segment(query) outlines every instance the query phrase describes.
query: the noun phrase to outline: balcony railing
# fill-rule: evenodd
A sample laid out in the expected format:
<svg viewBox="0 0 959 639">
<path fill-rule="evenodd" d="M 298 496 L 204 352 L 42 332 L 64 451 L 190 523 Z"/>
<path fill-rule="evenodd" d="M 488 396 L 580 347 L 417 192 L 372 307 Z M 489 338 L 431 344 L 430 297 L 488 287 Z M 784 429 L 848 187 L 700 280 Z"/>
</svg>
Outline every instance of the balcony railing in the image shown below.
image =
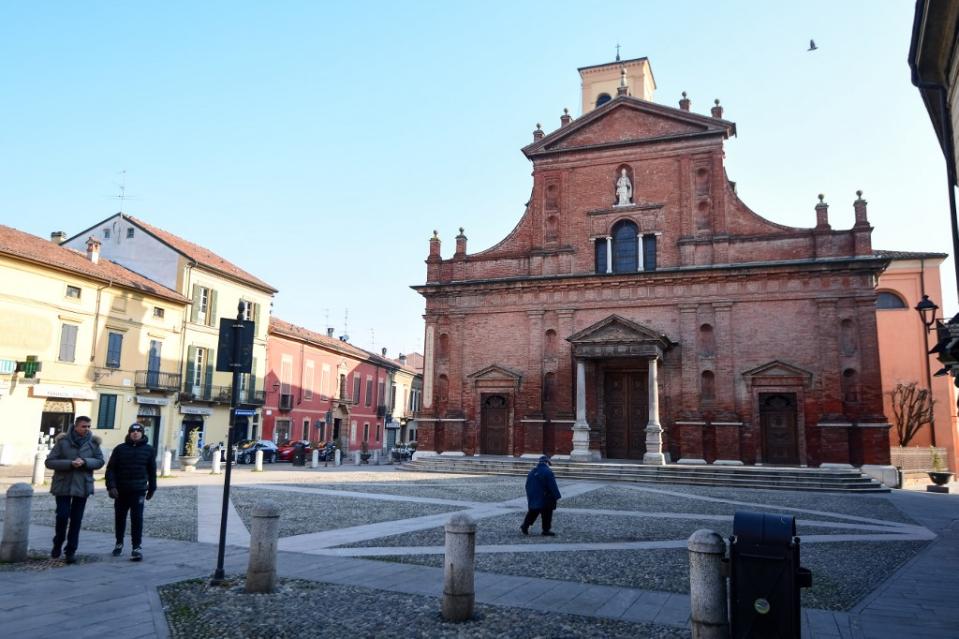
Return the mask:
<svg viewBox="0 0 959 639">
<path fill-rule="evenodd" d="M 153 391 L 174 392 L 178 390 L 180 386 L 181 376 L 179 373 L 171 373 L 156 371 L 145 370 L 135 371 L 135 387 L 138 389 L 147 389 Z"/>
<path fill-rule="evenodd" d="M 181 392 L 181 399 L 185 401 L 197 401 L 221 404 L 230 404 L 232 400 L 232 386 L 210 386 L 185 384 Z M 253 391 L 241 389 L 239 395 L 239 404 L 263 405 L 265 401 L 264 391 Z"/>
</svg>

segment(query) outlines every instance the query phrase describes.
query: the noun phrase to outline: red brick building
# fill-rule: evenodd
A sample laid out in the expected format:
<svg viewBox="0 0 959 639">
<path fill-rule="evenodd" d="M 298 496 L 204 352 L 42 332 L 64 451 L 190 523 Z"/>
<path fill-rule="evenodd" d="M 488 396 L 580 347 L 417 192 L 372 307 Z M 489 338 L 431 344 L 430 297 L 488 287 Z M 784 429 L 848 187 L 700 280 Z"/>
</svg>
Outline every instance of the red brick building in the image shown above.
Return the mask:
<svg viewBox="0 0 959 639">
<path fill-rule="evenodd" d="M 853 204 L 855 222 L 851 229 L 832 229 L 822 195 L 809 217 L 814 228 L 792 228 L 764 219 L 740 200 L 724 169 L 724 144 L 737 130 L 717 102 L 708 116 L 693 113 L 685 95 L 676 108 L 651 102 L 654 84 L 648 61 L 644 58 L 580 69 L 586 113 L 576 120 L 564 113 L 559 129 L 547 134 L 538 127 L 524 153 L 533 163 L 533 190 L 522 219 L 504 240 L 484 251 L 470 255 L 461 229 L 452 258 L 443 260 L 439 236 L 430 240 L 426 283 L 415 287 L 426 299 L 424 402 L 418 422 L 419 454 L 569 455 L 574 459 L 642 459 L 648 462 L 815 465 L 824 464 L 889 465 L 888 423 L 883 414 L 875 309 L 875 281 L 888 262 L 872 252 L 866 202 L 859 193 Z"/>
<path fill-rule="evenodd" d="M 370 450 L 383 449 L 385 444 L 385 424 L 391 373 L 398 366 L 340 339 L 314 332 L 271 316 L 267 344 L 268 361 L 262 437 L 279 442 L 302 439 L 315 442 L 335 440 L 344 451 L 359 450 L 365 442 Z"/>
</svg>

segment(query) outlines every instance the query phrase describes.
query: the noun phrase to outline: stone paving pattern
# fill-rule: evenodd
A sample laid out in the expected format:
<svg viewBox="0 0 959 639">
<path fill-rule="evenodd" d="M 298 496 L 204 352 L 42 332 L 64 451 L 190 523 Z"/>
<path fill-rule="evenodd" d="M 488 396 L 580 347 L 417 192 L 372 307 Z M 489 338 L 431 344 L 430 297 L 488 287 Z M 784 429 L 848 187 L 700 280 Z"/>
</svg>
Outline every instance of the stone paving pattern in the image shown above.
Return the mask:
<svg viewBox="0 0 959 639">
<path fill-rule="evenodd" d="M 814 590 L 827 588 L 834 573 L 838 582 L 858 587 L 829 598 L 849 597 L 845 611 L 826 610 L 830 602 L 804 609 L 803 637 L 831 638 L 956 637 L 959 613 L 952 600 L 959 581 L 959 500 L 956 496 L 900 492 L 874 497 L 690 487 L 628 486 L 641 497 L 632 497 L 618 484 L 563 482 L 564 502 L 585 512 L 557 512 L 557 538 L 533 540 L 509 531 L 510 520 L 517 524 L 523 507 L 522 478 L 414 477 L 381 469 L 292 469 L 282 467 L 257 474 L 245 469 L 233 473 L 241 492 L 290 495 L 307 510 L 334 490 L 350 501 L 365 500 L 366 524 L 351 519 L 308 526 L 309 517 L 292 517 L 301 523 L 280 541 L 279 575 L 342 587 L 360 598 L 372 589 L 381 593 L 382 609 L 368 606 L 357 614 L 396 616 L 395 597 L 426 597 L 426 603 L 413 603 L 422 636 L 444 636 L 439 616 L 429 614 L 430 602 L 438 611 L 443 569 L 405 562 L 440 557 L 436 546 L 386 546 L 385 539 L 433 533 L 457 507 L 471 514 L 490 543 L 478 538 L 476 592 L 484 613 L 461 636 L 495 636 L 491 618 L 513 619 L 516 627 L 544 612 L 578 616 L 567 629 L 550 630 L 539 636 L 687 636 L 689 599 L 675 584 L 685 582 L 685 540 L 665 536 L 653 541 L 583 541 L 570 522 L 595 518 L 598 526 L 644 518 L 603 512 L 634 505 L 634 509 L 700 517 L 703 526 L 725 531 L 729 524 L 708 517 L 728 516 L 729 500 L 741 509 L 796 512 L 803 540 L 803 564 L 814 568 Z M 0 570 L 0 611 L 4 633 L 27 637 L 77 636 L 99 636 L 109 627 L 111 637 L 169 637 L 170 630 L 157 587 L 209 576 L 215 564 L 218 527 L 222 477 L 200 472 L 162 481 L 157 496 L 147 507 L 188 520 L 192 512 L 198 543 L 155 535 L 177 536 L 167 527 L 146 528 L 146 560 L 140 564 L 109 556 L 113 535 L 88 528 L 82 535 L 80 552 L 100 559 L 68 567 L 52 562 L 43 570 Z M 583 582 L 571 574 L 584 571 L 590 561 L 617 562 L 619 573 L 636 575 L 650 562 L 667 565 L 661 585 L 639 588 L 636 579 L 621 585 Z M 243 574 L 247 559 L 248 534 L 236 509 L 232 507 L 226 573 Z M 194 503 L 167 508 L 158 499 L 164 489 L 194 487 Z M 875 562 L 864 574 L 850 580 L 829 556 L 852 555 L 854 563 Z M 614 623 L 599 634 L 576 634 L 582 619 L 642 625 L 620 633 Z M 47 550 L 53 529 L 38 522 L 31 528 L 31 548 Z M 350 636 L 349 629 L 319 626 L 305 636 Z M 18 480 L 15 470 L 1 469 L 0 485 Z M 658 530 L 664 534 L 684 534 L 689 520 L 675 519 L 682 525 L 671 533 L 667 526 Z M 412 509 L 386 521 L 374 513 L 396 513 L 405 503 Z M 533 567 L 524 574 L 510 574 L 509 565 Z M 110 512 L 109 505 L 94 501 L 90 507 Z M 414 488 L 418 478 L 424 480 L 422 495 Z M 74 608 L 82 603 L 85 615 L 76 617 Z M 358 553 L 380 553 L 374 557 L 350 556 Z M 667 510 L 665 502 L 683 506 Z M 88 520 L 96 528 L 99 514 Z"/>
</svg>

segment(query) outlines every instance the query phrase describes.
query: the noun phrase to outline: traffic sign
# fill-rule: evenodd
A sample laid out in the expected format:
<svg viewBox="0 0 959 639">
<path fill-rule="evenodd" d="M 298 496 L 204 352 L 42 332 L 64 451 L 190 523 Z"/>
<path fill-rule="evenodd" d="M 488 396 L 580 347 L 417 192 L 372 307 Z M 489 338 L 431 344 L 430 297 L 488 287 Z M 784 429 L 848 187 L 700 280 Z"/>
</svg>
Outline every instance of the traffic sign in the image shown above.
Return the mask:
<svg viewBox="0 0 959 639">
<path fill-rule="evenodd" d="M 235 416 L 239 417 L 242 416 L 247 417 L 251 417 L 255 415 L 256 409 L 238 408 L 235 411 Z"/>
</svg>

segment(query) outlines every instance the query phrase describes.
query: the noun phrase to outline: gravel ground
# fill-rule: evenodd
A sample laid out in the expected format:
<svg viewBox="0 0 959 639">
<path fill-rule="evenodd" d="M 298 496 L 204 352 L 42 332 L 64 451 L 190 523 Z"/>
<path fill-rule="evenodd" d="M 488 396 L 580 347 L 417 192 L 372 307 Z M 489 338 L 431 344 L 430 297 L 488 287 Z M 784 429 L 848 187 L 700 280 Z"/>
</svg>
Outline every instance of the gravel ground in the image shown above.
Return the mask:
<svg viewBox="0 0 959 639">
<path fill-rule="evenodd" d="M 347 483 L 327 485 L 304 484 L 300 485 L 309 488 L 324 488 L 395 495 L 483 502 L 496 502 L 525 497 L 525 478 L 477 478 L 469 480 L 423 481 L 413 481 L 398 483 L 391 482 Z"/>
<path fill-rule="evenodd" d="M 532 526 L 530 536 L 523 536 L 519 530 L 523 513 L 478 519 L 477 524 L 476 545 L 559 543 L 625 543 L 629 542 L 686 539 L 695 531 L 702 528 L 711 528 L 727 538 L 732 532 L 732 522 L 616 516 L 610 515 L 601 516 L 560 509 L 554 513 L 553 530 L 559 534 L 556 538 L 543 538 L 539 533 L 541 529 L 539 520 Z M 428 529 L 349 544 L 343 547 L 366 547 L 431 546 L 442 547 L 445 542 L 445 530 L 441 526 Z M 804 534 L 848 533 L 850 530 L 807 527 L 797 532 Z"/>
<path fill-rule="evenodd" d="M 687 554 L 686 549 L 662 549 L 597 552 L 573 552 L 476 554 L 476 571 L 662 591 L 689 593 Z M 802 548 L 801 564 L 813 571 L 813 588 L 802 591 L 802 606 L 842 611 L 851 609 L 865 594 L 869 593 L 924 546 L 926 542 L 843 542 L 824 544 L 811 544 Z M 443 555 L 370 557 L 374 559 L 438 567 L 443 565 Z"/>
<path fill-rule="evenodd" d="M 144 536 L 190 541 L 197 541 L 196 525 L 197 511 L 195 487 L 160 487 L 150 501 L 146 503 L 144 514 Z M 82 529 L 110 533 L 114 532 L 114 511 L 113 504 L 102 485 L 97 485 L 95 494 L 88 500 L 84 514 Z M 32 523 L 52 527 L 55 519 L 55 497 L 42 489 L 34 494 L 31 518 Z M 127 536 L 130 530 L 128 519 Z M 0 499 L 0 505 L 5 500 Z"/>
<path fill-rule="evenodd" d="M 271 639 L 329 637 L 357 637 L 385 639 L 542 638 L 628 638 L 677 639 L 691 636 L 686 629 L 533 611 L 499 606 L 477 605 L 473 620 L 457 624 L 444 621 L 439 613 L 440 601 L 434 597 L 397 593 L 357 587 L 322 584 L 301 580 L 281 579 L 276 593 L 253 595 L 243 593 L 243 582 L 237 576 L 225 587 L 212 587 L 204 580 L 192 580 L 160 587 L 159 591 L 173 638 L 200 639 L 228 636 L 236 639 L 255 638 Z"/>
<path fill-rule="evenodd" d="M 64 555 L 57 559 L 50 558 L 49 551 L 34 550 L 30 549 L 26 561 L 18 563 L 4 563 L 0 562 L 0 572 L 29 572 L 40 571 L 57 568 L 63 568 L 67 567 Z M 96 555 L 88 555 L 77 553 L 75 556 L 78 565 L 86 564 L 99 561 L 100 557 Z"/>
<path fill-rule="evenodd" d="M 257 501 L 266 498 L 274 500 L 280 508 L 280 537 L 284 537 L 362 525 L 373 523 L 457 511 L 457 507 L 409 502 L 393 502 L 375 501 L 351 497 L 338 497 L 261 489 L 234 487 L 231 491 L 231 499 L 248 529 L 251 527 L 253 507 Z"/>
</svg>

